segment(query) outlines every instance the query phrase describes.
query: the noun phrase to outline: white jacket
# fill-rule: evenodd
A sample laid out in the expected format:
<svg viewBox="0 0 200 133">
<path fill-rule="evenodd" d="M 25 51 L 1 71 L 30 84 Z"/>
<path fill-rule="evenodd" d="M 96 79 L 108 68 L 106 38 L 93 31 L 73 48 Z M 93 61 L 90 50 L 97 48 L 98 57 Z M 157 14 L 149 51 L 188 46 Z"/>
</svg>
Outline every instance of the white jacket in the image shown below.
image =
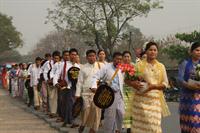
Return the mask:
<svg viewBox="0 0 200 133">
<path fill-rule="evenodd" d="M 94 64 L 91 64 L 87 63 L 83 65 L 82 65 L 81 69 L 79 73 L 78 80 L 76 87 L 76 92 L 75 96 L 88 95 L 90 95 L 92 93 L 90 89 L 89 88 L 91 87 L 92 83 L 92 78 L 97 72 L 98 71 L 103 67 L 103 63 L 99 63 L 99 65 L 96 61 Z"/>
</svg>

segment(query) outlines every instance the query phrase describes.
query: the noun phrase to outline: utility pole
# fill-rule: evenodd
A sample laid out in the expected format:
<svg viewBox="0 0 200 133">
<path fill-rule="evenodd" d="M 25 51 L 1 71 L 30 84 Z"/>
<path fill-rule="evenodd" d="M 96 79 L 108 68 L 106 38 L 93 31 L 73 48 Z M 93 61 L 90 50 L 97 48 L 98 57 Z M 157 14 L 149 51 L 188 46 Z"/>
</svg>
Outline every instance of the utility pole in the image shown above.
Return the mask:
<svg viewBox="0 0 200 133">
<path fill-rule="evenodd" d="M 132 32 L 130 30 L 130 34 L 128 35 L 130 35 L 129 42 L 129 51 L 131 51 L 131 47 L 132 39 Z"/>
</svg>

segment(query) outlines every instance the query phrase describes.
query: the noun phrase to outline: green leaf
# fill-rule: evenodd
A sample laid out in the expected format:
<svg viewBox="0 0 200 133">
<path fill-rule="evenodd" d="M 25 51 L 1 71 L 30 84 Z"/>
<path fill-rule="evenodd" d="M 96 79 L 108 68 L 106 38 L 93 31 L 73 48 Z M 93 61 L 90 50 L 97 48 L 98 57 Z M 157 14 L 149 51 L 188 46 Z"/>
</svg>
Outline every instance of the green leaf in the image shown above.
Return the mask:
<svg viewBox="0 0 200 133">
<path fill-rule="evenodd" d="M 7 16 L 0 13 L 0 48 L 1 46 L 0 52 L 8 50 L 11 50 L 23 45 L 23 41 L 21 39 L 22 34 L 16 30 L 17 29 L 13 26 L 12 22 L 12 18 Z"/>
</svg>

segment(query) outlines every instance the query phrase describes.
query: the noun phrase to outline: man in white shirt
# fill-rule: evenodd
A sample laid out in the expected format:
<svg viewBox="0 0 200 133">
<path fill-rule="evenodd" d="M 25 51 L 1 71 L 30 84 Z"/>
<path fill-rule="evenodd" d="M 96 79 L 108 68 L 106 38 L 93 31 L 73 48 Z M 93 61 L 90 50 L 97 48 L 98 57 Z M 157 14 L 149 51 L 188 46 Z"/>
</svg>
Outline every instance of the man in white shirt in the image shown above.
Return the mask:
<svg viewBox="0 0 200 133">
<path fill-rule="evenodd" d="M 102 80 L 105 82 L 109 83 L 110 87 L 112 88 L 115 93 L 115 97 L 114 102 L 109 108 L 105 109 L 104 119 L 103 128 L 104 129 L 106 133 L 121 133 L 122 131 L 122 126 L 123 116 L 125 112 L 124 109 L 123 90 L 124 78 L 122 72 L 117 67 L 122 61 L 122 54 L 118 52 L 117 52 L 113 54 L 113 63 L 110 63 L 106 65 L 95 74 L 92 79 L 92 85 L 91 87 L 93 91 L 96 91 L 97 87 L 97 81 Z M 116 76 L 112 80 L 113 75 L 117 72 Z"/>
<path fill-rule="evenodd" d="M 49 99 L 47 87 L 47 84 L 45 80 L 44 76 L 43 72 L 44 74 L 44 69 L 48 63 L 45 62 L 53 60 L 52 59 L 52 57 L 50 53 L 46 53 L 45 56 L 45 60 L 42 60 L 41 67 L 40 81 L 41 85 L 42 99 L 43 108 L 45 112 L 49 112 L 50 111 L 49 108 L 49 102 L 48 98 Z"/>
<path fill-rule="evenodd" d="M 48 91 L 47 90 L 48 94 L 49 98 L 48 97 L 49 109 L 50 113 L 49 117 L 52 117 L 50 118 L 56 117 L 57 109 L 57 89 L 54 85 L 53 87 L 53 76 L 54 76 L 57 65 L 54 64 L 60 61 L 60 52 L 58 51 L 54 51 L 52 55 L 53 56 L 53 60 L 49 60 L 45 62 L 43 69 L 44 67 L 44 69 L 43 73 L 44 77 L 47 87 Z"/>
<path fill-rule="evenodd" d="M 41 99 L 39 94 L 38 87 L 39 80 L 41 72 L 41 68 L 40 64 L 41 66 L 41 60 L 43 60 L 39 57 L 38 56 L 35 60 L 35 64 L 33 64 L 29 67 L 28 72 L 30 76 L 30 86 L 33 87 L 34 95 L 34 106 L 35 110 L 39 110 L 40 108 L 40 99 Z"/>
<path fill-rule="evenodd" d="M 64 122 L 63 126 L 66 126 L 66 124 L 72 124 L 72 127 L 74 127 L 73 123 L 72 110 L 73 105 L 75 96 L 74 95 L 75 89 L 73 85 L 72 87 L 72 83 L 69 79 L 68 74 L 68 70 L 72 67 L 76 67 L 80 68 L 78 64 L 74 62 L 76 62 L 76 57 L 78 54 L 77 50 L 75 49 L 70 49 L 69 53 L 70 59 L 70 61 L 63 61 L 61 65 L 60 69 L 56 70 L 53 80 L 53 85 L 60 89 L 63 89 L 61 101 L 62 101 L 61 104 L 62 112 L 64 112 L 64 116 L 61 117 L 64 117 Z"/>
<path fill-rule="evenodd" d="M 62 110 L 66 109 L 62 107 L 65 107 L 63 106 L 63 102 L 62 98 L 65 93 L 65 90 L 59 89 L 57 89 L 58 94 L 57 103 L 57 108 L 58 120 L 57 118 L 56 122 L 63 122 L 65 117 L 63 116 L 65 116 L 65 112 Z M 50 74 L 50 75 L 53 79 L 54 80 L 55 80 L 55 76 L 58 71 L 62 71 L 60 70 L 63 69 L 63 62 L 65 62 L 69 61 L 69 52 L 68 50 L 64 50 L 62 53 L 62 60 L 58 62 L 55 64 L 53 69 Z"/>
<path fill-rule="evenodd" d="M 85 126 L 89 127 L 90 129 L 89 133 L 93 133 L 97 132 L 99 127 L 101 115 L 101 109 L 96 106 L 93 101 L 93 98 L 95 93 L 92 92 L 90 88 L 92 84 L 92 82 L 91 80 L 95 73 L 100 70 L 100 65 L 102 68 L 103 63 L 100 63 L 96 62 L 96 52 L 93 50 L 89 50 L 86 52 L 86 56 L 88 63 L 82 65 L 79 75 L 78 80 L 76 91 L 76 98 L 81 97 L 81 95 L 84 101 L 84 105 L 82 115 L 82 121 L 81 125 L 79 129 L 79 133 L 82 133 L 84 129 Z"/>
</svg>

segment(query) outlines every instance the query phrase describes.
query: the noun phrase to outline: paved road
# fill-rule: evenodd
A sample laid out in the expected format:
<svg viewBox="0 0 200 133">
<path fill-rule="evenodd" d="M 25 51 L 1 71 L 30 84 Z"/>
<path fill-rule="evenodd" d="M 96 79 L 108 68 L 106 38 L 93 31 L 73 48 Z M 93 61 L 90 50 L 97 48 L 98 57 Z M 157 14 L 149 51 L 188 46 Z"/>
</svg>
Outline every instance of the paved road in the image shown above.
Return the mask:
<svg viewBox="0 0 200 133">
<path fill-rule="evenodd" d="M 58 133 L 57 131 L 50 127 L 49 126 L 45 121 L 40 119 L 31 113 L 29 113 L 24 110 L 17 105 L 17 101 L 14 99 L 8 96 L 7 92 L 6 92 L 1 89 L 0 90 L 0 133 Z"/>
<path fill-rule="evenodd" d="M 172 102 L 170 103 L 168 103 L 169 108 L 171 112 L 171 116 L 167 117 L 163 119 L 162 124 L 163 133 L 180 133 L 179 120 L 178 105 L 178 103 Z"/>
<path fill-rule="evenodd" d="M 20 100 L 16 100 L 8 96 L 7 92 L 0 89 L 0 133 L 57 133 L 57 131 L 50 127 L 49 124 L 54 126 L 55 122 L 51 120 L 50 120 L 41 112 L 30 111 L 31 109 L 26 107 L 23 103 L 18 101 Z M 179 124 L 178 103 L 175 103 L 171 102 L 173 103 L 168 103 L 170 110 L 172 114 L 171 116 L 163 119 L 162 123 L 163 133 L 180 133 L 179 126 Z M 77 129 L 63 128 L 65 129 L 61 130 L 60 125 L 57 125 L 54 127 L 59 128 L 60 131 L 64 131 L 71 133 L 78 133 Z M 86 129 L 85 133 L 89 131 L 87 130 Z M 103 133 L 101 130 L 99 133 Z M 29 111 L 25 111 L 28 109 Z M 36 117 L 39 116 L 40 118 Z"/>
</svg>

